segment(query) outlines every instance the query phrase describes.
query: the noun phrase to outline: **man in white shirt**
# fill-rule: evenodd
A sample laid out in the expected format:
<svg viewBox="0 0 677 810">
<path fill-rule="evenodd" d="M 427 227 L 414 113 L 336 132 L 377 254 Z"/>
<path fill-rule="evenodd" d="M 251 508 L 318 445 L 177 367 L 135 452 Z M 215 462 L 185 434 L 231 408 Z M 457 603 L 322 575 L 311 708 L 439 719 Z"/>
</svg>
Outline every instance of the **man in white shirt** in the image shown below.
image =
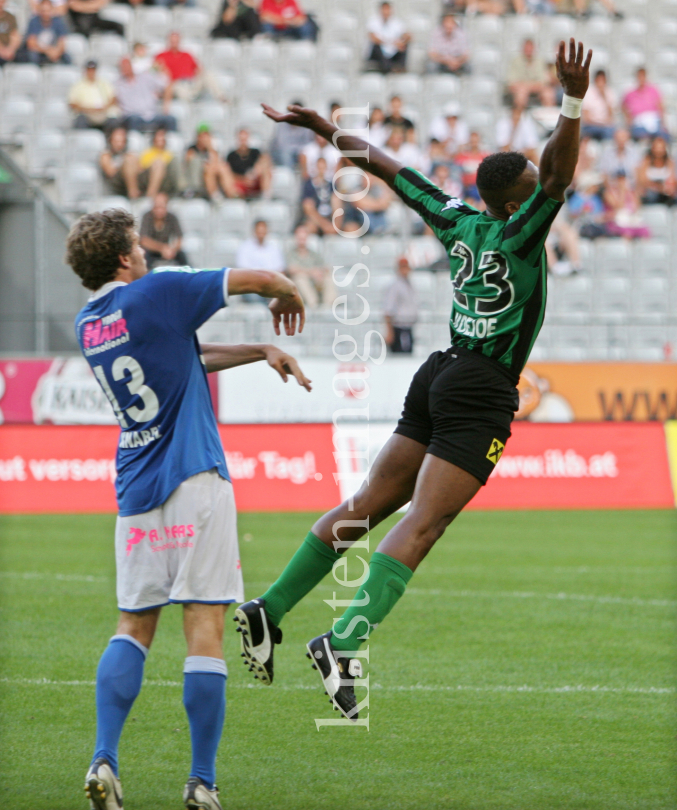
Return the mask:
<svg viewBox="0 0 677 810">
<path fill-rule="evenodd" d="M 320 136 L 316 136 L 313 140 L 302 148 L 299 154 L 298 163 L 303 179 L 314 178 L 317 172 L 317 163 L 319 158 L 323 158 L 326 163 L 326 179 L 331 179 L 341 158 L 341 154 L 337 148 Z"/>
<path fill-rule="evenodd" d="M 278 272 L 285 272 L 285 260 L 279 245 L 267 239 L 268 228 L 265 220 L 257 220 L 254 224 L 254 236 L 242 242 L 239 246 L 237 252 L 235 266 L 240 267 Z M 267 304 L 267 300 L 256 294 L 248 294 L 243 296 L 243 300 L 253 303 L 260 302 Z"/>
<path fill-rule="evenodd" d="M 537 159 L 538 133 L 535 122 L 525 110 L 515 105 L 510 112 L 498 120 L 496 131 L 496 147 L 502 151 L 514 151 L 521 152 L 534 163 Z"/>
<path fill-rule="evenodd" d="M 370 48 L 367 61 L 383 74 L 394 72 L 404 72 L 406 68 L 406 58 L 407 46 L 411 38 L 400 19 L 393 15 L 391 2 L 381 2 L 379 13 L 372 16 L 367 25 L 367 30 L 370 42 Z"/>
<path fill-rule="evenodd" d="M 70 108 L 76 115 L 73 125 L 76 129 L 98 128 L 104 129 L 107 122 L 110 123 L 116 118 L 118 111 L 115 105 L 115 94 L 112 84 L 106 80 L 97 77 L 97 62 L 91 58 L 85 65 L 84 78 L 77 81 L 70 89 L 68 99 Z"/>
<path fill-rule="evenodd" d="M 467 124 L 459 118 L 460 112 L 460 104 L 454 100 L 447 103 L 443 109 L 443 114 L 433 119 L 430 125 L 429 138 L 439 141 L 444 147 L 445 153 L 451 158 L 465 145 L 469 142 L 470 134 Z"/>
<path fill-rule="evenodd" d="M 391 352 L 409 354 L 413 352 L 413 327 L 418 317 L 418 302 L 416 293 L 409 279 L 411 268 L 407 258 L 403 256 L 398 259 L 397 276 L 391 285 L 386 289 L 383 308 L 386 324 L 386 342 Z"/>
</svg>

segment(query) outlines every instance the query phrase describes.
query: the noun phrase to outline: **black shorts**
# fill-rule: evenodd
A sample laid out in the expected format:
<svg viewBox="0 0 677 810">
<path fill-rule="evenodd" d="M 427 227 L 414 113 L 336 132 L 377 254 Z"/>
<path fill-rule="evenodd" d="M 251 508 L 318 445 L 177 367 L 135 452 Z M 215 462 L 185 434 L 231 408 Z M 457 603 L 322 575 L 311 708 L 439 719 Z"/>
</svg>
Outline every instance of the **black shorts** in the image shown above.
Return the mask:
<svg viewBox="0 0 677 810">
<path fill-rule="evenodd" d="M 503 371 L 496 362 L 468 350 L 456 347 L 443 351 L 434 352 L 415 374 L 405 400 L 403 412 L 395 432 L 427 446 L 427 452 L 443 459 L 467 471 L 484 484 L 493 470 L 511 433 L 510 427 L 519 403 L 518 392 L 507 371 Z"/>
</svg>

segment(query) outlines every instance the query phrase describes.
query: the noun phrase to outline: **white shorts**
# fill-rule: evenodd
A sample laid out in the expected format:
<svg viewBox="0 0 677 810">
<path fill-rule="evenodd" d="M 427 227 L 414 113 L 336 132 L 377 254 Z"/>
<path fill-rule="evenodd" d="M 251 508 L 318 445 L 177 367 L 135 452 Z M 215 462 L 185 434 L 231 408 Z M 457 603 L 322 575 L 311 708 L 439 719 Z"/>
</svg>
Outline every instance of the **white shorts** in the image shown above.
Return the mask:
<svg viewBox="0 0 677 810">
<path fill-rule="evenodd" d="M 193 476 L 180 484 L 164 504 L 148 512 L 129 516 L 118 516 L 116 526 L 117 597 L 119 610 L 136 612 L 173 603 L 189 603 L 196 602 L 215 604 L 245 601 L 238 543 L 236 512 L 232 484 L 219 476 L 215 469 Z"/>
</svg>

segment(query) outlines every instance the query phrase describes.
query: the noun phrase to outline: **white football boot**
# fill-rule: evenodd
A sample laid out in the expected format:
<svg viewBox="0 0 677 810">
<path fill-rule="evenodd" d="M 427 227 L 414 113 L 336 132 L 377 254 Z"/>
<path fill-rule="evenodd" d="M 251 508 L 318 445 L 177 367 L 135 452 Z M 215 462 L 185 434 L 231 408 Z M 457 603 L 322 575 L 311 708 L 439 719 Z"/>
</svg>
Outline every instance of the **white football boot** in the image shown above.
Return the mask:
<svg viewBox="0 0 677 810">
<path fill-rule="evenodd" d="M 122 790 L 120 781 L 114 773 L 108 761 L 103 758 L 96 758 L 86 775 L 84 790 L 89 801 L 91 810 L 121 810 L 123 806 Z"/>
<path fill-rule="evenodd" d="M 183 799 L 185 806 L 189 810 L 223 810 L 218 798 L 218 788 L 215 786 L 213 790 L 208 789 L 207 785 L 198 777 L 190 777 L 185 786 L 183 794 Z"/>
</svg>

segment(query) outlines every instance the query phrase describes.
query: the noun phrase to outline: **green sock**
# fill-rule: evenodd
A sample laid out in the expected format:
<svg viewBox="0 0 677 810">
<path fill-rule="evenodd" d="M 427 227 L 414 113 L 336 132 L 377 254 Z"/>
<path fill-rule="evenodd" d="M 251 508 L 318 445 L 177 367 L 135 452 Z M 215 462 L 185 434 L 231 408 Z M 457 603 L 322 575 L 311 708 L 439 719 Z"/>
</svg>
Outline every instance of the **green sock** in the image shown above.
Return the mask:
<svg viewBox="0 0 677 810">
<path fill-rule="evenodd" d="M 286 614 L 330 572 L 335 561 L 342 556 L 326 545 L 310 531 L 276 582 L 272 584 L 262 597 L 265 601 L 265 609 L 271 621 L 278 627 Z"/>
<path fill-rule="evenodd" d="M 353 602 L 333 627 L 330 643 L 335 650 L 351 651 L 357 650 L 368 637 L 372 629 L 382 622 L 391 611 L 404 592 L 413 574 L 412 570 L 396 559 L 380 552 L 373 552 L 370 562 L 368 579 L 359 590 Z M 364 603 L 368 594 L 368 603 Z"/>
</svg>

